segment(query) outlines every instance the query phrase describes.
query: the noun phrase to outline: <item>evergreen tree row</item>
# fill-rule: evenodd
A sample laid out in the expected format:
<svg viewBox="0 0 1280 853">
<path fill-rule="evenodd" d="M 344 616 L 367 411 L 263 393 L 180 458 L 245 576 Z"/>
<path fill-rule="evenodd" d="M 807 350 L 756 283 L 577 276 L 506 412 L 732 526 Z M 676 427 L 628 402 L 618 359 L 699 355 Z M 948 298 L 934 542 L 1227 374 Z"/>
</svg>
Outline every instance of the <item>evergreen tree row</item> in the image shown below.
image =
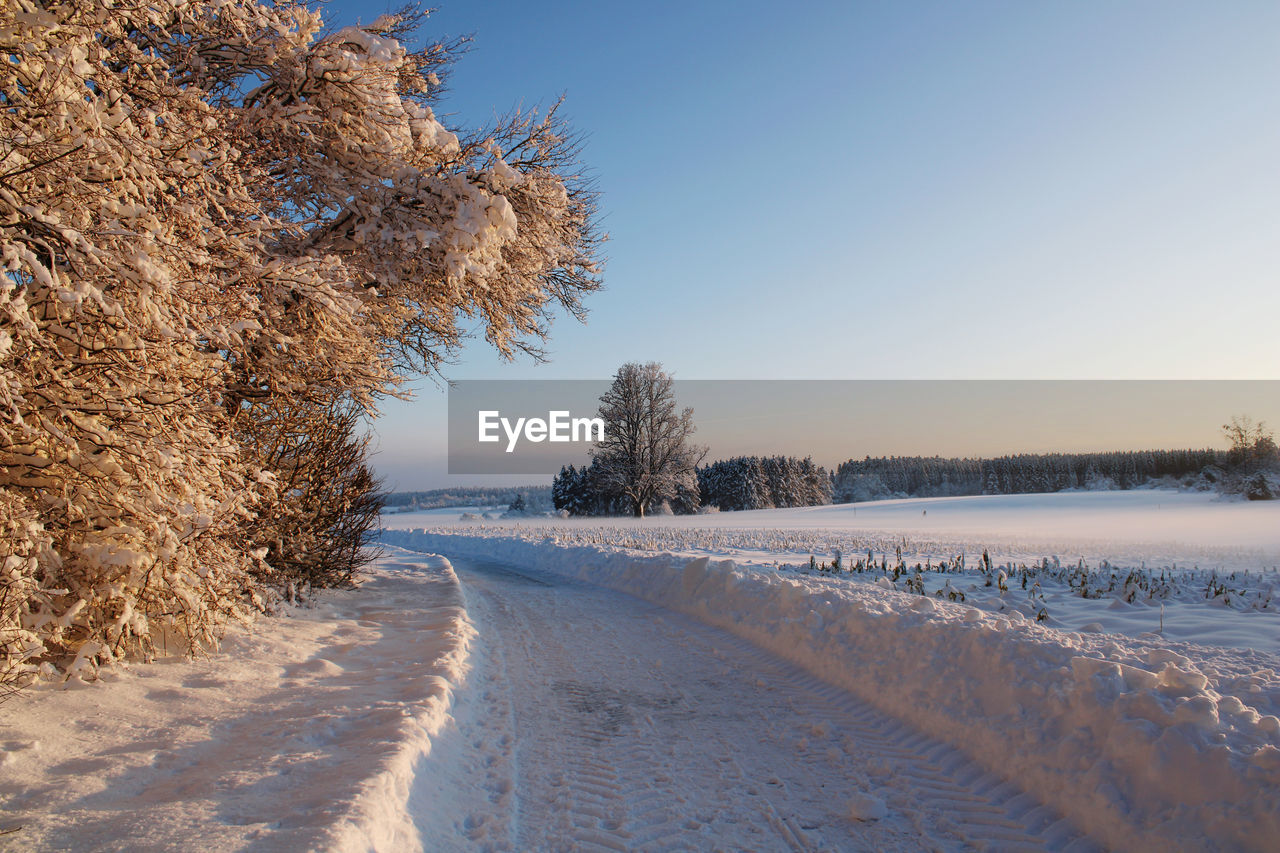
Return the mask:
<svg viewBox="0 0 1280 853">
<path fill-rule="evenodd" d="M 509 506 L 517 495 L 524 495 L 528 508 L 547 507 L 551 501 L 551 487 L 544 485 L 526 485 L 517 487 L 457 487 L 420 491 L 392 492 L 383 497 L 384 505 L 388 507 L 421 510 L 426 510 L 450 507 L 490 507 Z"/>
<path fill-rule="evenodd" d="M 863 501 L 891 497 L 923 497 L 1054 492 L 1070 489 L 1125 489 L 1139 486 L 1151 480 L 1205 476 L 1212 483 L 1227 461 L 1223 451 L 1183 449 L 1099 453 L 1021 454 L 989 459 L 926 457 L 872 457 L 844 462 L 835 471 L 833 488 L 835 502 Z"/>
<path fill-rule="evenodd" d="M 675 499 L 667 502 L 667 508 L 674 514 L 690 514 L 698 512 L 701 506 L 713 506 L 725 511 L 822 505 L 832 503 L 831 478 L 828 472 L 809 458 L 744 456 L 716 462 L 696 469 L 697 490 L 679 486 Z M 555 508 L 577 516 L 623 515 L 632 511 L 626 499 L 610 493 L 598 464 L 593 462 L 590 466 L 565 466 L 553 481 L 552 496 Z M 646 510 L 661 512 L 664 507 L 654 506 Z"/>
<path fill-rule="evenodd" d="M 743 456 L 715 462 L 698 470 L 697 475 L 702 503 L 730 511 L 756 509 L 796 507 L 829 504 L 832 498 L 831 480 L 827 471 L 813 462 L 811 458 Z"/>
<path fill-rule="evenodd" d="M 669 506 L 674 514 L 696 513 L 700 506 L 713 506 L 726 511 L 807 506 L 902 497 L 929 497 L 1057 492 L 1070 489 L 1130 489 L 1159 479 L 1200 480 L 1209 488 L 1233 467 L 1225 452 L 1213 448 L 1085 453 L 1021 454 L 993 458 L 881 457 L 845 461 L 832 475 L 809 458 L 741 456 L 697 468 L 697 494 L 685 488 Z M 552 486 L 554 506 L 573 515 L 621 515 L 629 511 L 625 501 L 607 495 L 595 465 L 581 467 L 565 466 Z"/>
</svg>

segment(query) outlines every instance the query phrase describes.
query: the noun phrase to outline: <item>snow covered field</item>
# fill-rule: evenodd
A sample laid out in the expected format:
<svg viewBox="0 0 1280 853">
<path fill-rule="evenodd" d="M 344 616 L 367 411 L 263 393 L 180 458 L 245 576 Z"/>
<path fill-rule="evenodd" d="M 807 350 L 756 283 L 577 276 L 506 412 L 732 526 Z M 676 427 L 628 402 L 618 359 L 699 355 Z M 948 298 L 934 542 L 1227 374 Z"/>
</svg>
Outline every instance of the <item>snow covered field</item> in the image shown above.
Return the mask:
<svg viewBox="0 0 1280 853">
<path fill-rule="evenodd" d="M 606 585 L 731 632 L 960 750 L 1074 821 L 1103 843 L 1121 849 L 1272 849 L 1280 833 L 1280 666 L 1276 609 L 1271 598 L 1280 506 L 1216 502 L 1207 496 L 1152 492 L 919 501 L 643 520 L 463 519 L 461 513 L 435 512 L 426 531 L 408 514 L 389 519 L 384 541 L 464 557 L 492 559 Z M 839 548 L 844 572 L 808 571 L 808 555 L 828 563 Z M 1085 543 L 1053 549 L 1055 538 Z M 1073 558 L 1090 564 L 1072 572 Z M 1219 586 L 1196 589 L 1207 578 Z M 979 557 L 989 547 L 990 567 Z"/>
<path fill-rule="evenodd" d="M 235 631 L 213 658 L 110 669 L 97 684 L 43 685 L 0 705 L 0 849 L 397 850 L 703 849 L 832 849 L 1273 850 L 1280 835 L 1280 616 L 1269 599 L 1279 506 L 1214 502 L 1205 496 L 1149 492 L 919 501 L 641 520 L 465 519 L 461 510 L 387 516 L 383 556 L 361 591 L 324 593 L 315 604 Z M 1231 590 L 1204 596 L 1205 571 Z M 1074 549 L 1044 547 L 1055 537 L 1089 543 Z M 809 569 L 832 561 L 838 548 L 841 572 Z"/>
<path fill-rule="evenodd" d="M 510 527 L 554 526 L 689 530 L 766 531 L 774 530 L 858 533 L 865 538 L 887 539 L 900 537 L 942 550 L 998 546 L 1013 556 L 1038 557 L 1050 552 L 1072 559 L 1194 563 L 1249 569 L 1280 565 L 1280 502 L 1249 502 L 1221 499 L 1214 494 L 1155 490 L 1138 490 L 894 500 L 800 508 L 700 514 L 646 519 L 606 518 L 578 519 L 538 518 L 501 519 L 501 508 L 490 512 L 482 522 Z M 383 516 L 385 527 L 406 529 L 458 523 L 474 525 L 482 509 L 471 507 Z"/>
</svg>

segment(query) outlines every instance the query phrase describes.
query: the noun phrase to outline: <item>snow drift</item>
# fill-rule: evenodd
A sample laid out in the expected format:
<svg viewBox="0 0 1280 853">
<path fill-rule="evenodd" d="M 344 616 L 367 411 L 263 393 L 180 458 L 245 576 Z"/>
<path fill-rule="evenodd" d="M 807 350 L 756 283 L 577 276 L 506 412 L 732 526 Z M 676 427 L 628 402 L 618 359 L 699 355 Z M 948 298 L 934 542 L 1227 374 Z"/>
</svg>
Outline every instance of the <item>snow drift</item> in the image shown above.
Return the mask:
<svg viewBox="0 0 1280 853">
<path fill-rule="evenodd" d="M 475 634 L 455 573 L 446 560 L 400 553 L 375 562 L 360 591 L 325 591 L 308 606 L 258 623 L 253 631 L 233 630 L 219 652 L 204 660 L 165 659 L 152 665 L 103 669 L 100 683 L 38 686 L 0 706 L 0 847 L 7 849 L 199 849 L 213 853 L 254 848 L 345 851 L 420 850 L 424 845 L 410 806 L 411 787 L 424 759 L 451 723 L 455 691 L 468 675 Z"/>
</svg>

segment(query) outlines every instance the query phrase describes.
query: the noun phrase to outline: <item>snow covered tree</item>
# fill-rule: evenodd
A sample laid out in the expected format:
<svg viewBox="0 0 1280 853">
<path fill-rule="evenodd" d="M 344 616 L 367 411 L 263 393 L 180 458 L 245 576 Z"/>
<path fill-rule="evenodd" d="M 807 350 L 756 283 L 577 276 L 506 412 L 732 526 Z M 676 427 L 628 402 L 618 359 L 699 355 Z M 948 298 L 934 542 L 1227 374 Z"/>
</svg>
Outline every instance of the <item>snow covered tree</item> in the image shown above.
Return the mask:
<svg viewBox="0 0 1280 853">
<path fill-rule="evenodd" d="M 696 467 L 706 453 L 705 448 L 691 444 L 690 439 L 695 431 L 691 408 L 678 409 L 673 390 L 673 378 L 657 363 L 629 363 L 620 367 L 609 390 L 602 397 L 598 414 L 605 423 L 604 439 L 592 450 L 593 468 L 597 468 L 600 492 L 626 499 L 633 515 L 641 518 L 652 505 L 674 499 L 682 489 L 697 490 Z"/>
<path fill-rule="evenodd" d="M 697 514 L 701 506 L 701 497 L 695 476 L 692 482 L 686 479 L 677 484 L 675 497 L 670 501 L 670 507 L 675 515 L 688 515 Z"/>
<path fill-rule="evenodd" d="M 0 237 L 0 452 L 0 678 L 22 679 L 43 663 L 76 673 L 123 654 L 150 654 L 157 636 L 193 649 L 214 643 L 225 620 L 262 603 L 263 583 L 317 567 L 294 561 L 335 530 L 326 514 L 300 514 L 309 483 L 298 435 L 324 439 L 342 467 L 342 500 L 364 490 L 363 446 L 333 413 L 368 413 L 408 372 L 437 369 L 476 324 L 502 355 L 535 352 L 557 307 L 580 316 L 582 296 L 598 287 L 594 194 L 576 171 L 577 145 L 554 113 L 514 115 L 485 130 L 446 129 L 432 110 L 455 47 L 440 43 L 409 51 L 400 42 L 423 18 L 412 12 L 326 33 L 319 13 L 299 3 L 82 0 L 68 5 L 12 0 L 0 8 Z M 345 504 L 359 525 L 364 499 Z M 338 568 L 351 558 L 345 544 L 335 551 Z"/>
<path fill-rule="evenodd" d="M 553 478 L 552 489 L 552 498 L 554 510 L 565 511 L 575 515 L 579 475 L 575 465 L 562 466 L 559 473 Z"/>
<path fill-rule="evenodd" d="M 802 498 L 802 505 L 812 506 L 821 505 L 827 505 L 832 503 L 833 484 L 831 475 L 823 468 L 815 464 L 811 457 L 806 457 L 800 464 L 800 474 L 803 479 Z"/>
<path fill-rule="evenodd" d="M 1241 493 L 1249 500 L 1275 500 L 1278 489 L 1275 487 L 1280 486 L 1280 479 L 1265 471 L 1259 470 L 1244 479 L 1241 488 Z"/>
<path fill-rule="evenodd" d="M 575 516 L 592 516 L 615 515 L 629 511 L 629 505 L 615 493 L 608 491 L 600 464 L 593 461 L 591 465 L 578 468 L 571 465 L 562 468 L 560 473 L 553 479 L 552 494 L 555 509 L 564 510 Z M 677 512 L 697 512 L 697 496 L 690 496 L 682 487 L 673 503 L 673 510 Z"/>
<path fill-rule="evenodd" d="M 831 479 L 826 470 L 814 464 L 811 458 L 743 456 L 715 462 L 698 470 L 698 481 L 702 502 L 728 511 L 830 504 L 832 495 Z"/>
</svg>

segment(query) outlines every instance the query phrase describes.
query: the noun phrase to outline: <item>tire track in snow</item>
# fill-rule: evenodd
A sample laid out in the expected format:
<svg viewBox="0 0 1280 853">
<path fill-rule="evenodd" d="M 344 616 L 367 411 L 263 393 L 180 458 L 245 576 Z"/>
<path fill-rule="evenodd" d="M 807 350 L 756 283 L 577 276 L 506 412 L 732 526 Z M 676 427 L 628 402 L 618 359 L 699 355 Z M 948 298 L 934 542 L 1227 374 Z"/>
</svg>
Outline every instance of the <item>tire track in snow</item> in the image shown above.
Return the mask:
<svg viewBox="0 0 1280 853">
<path fill-rule="evenodd" d="M 912 730 L 844 692 L 727 633 L 630 597 L 582 583 L 496 563 L 459 559 L 453 562 L 476 607 L 482 646 L 496 643 L 505 662 L 506 689 L 514 720 L 516 784 L 512 837 L 518 850 L 615 850 L 723 847 L 760 850 L 1084 850 L 1091 846 L 1034 800 L 984 771 L 957 751 Z M 863 821 L 849 817 L 849 798 L 864 794 L 886 801 L 884 819 Z"/>
<path fill-rule="evenodd" d="M 759 672 L 767 672 L 781 688 L 812 697 L 814 709 L 836 727 L 850 754 L 864 752 L 877 771 L 929 807 L 945 814 L 959 841 L 979 849 L 1022 850 L 1068 849 L 1081 850 L 1091 847 L 1068 822 L 1000 778 L 981 769 L 957 750 L 914 730 L 844 692 L 761 651 L 753 650 Z"/>
</svg>

